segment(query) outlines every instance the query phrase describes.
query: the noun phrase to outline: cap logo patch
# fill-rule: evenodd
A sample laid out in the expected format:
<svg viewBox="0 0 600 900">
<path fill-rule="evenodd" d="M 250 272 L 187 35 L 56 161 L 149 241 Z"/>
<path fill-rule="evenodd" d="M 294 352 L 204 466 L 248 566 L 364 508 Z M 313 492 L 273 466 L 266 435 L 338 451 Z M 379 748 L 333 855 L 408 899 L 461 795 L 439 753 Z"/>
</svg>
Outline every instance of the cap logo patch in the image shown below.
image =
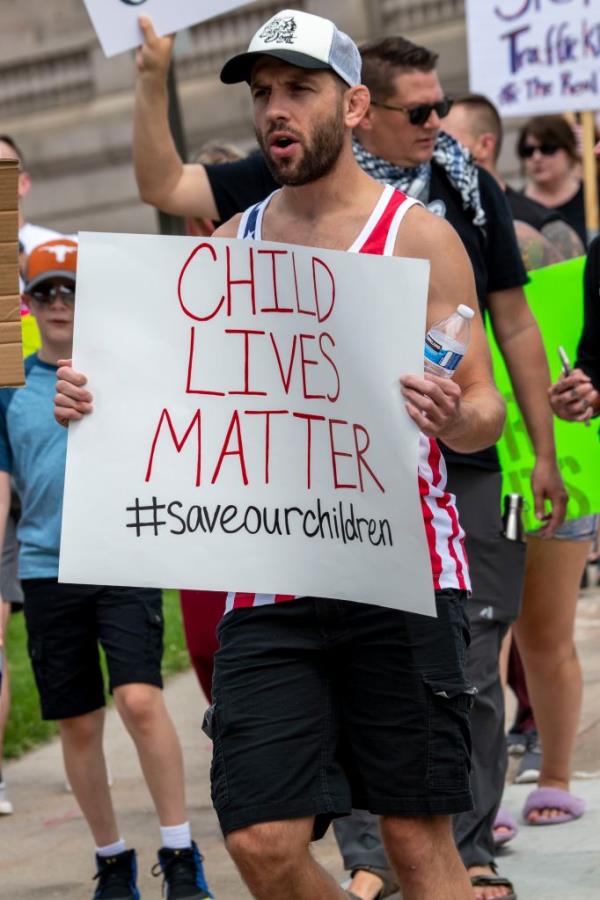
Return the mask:
<svg viewBox="0 0 600 900">
<path fill-rule="evenodd" d="M 266 25 L 258 35 L 266 43 L 276 43 L 293 44 L 296 39 L 297 24 L 293 16 L 285 18 L 280 17 L 276 17 Z"/>
<path fill-rule="evenodd" d="M 76 252 L 76 248 L 65 244 L 57 244 L 59 245 L 48 246 L 44 248 L 46 252 L 53 253 L 58 263 L 64 263 L 68 254 Z"/>
</svg>

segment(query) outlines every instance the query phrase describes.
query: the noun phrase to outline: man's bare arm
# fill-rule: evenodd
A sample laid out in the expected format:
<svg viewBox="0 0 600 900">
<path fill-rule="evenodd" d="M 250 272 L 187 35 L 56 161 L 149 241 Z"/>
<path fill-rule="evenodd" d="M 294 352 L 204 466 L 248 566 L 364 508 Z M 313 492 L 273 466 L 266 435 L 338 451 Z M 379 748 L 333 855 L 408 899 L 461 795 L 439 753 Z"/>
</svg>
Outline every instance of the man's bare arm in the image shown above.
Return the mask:
<svg viewBox="0 0 600 900">
<path fill-rule="evenodd" d="M 548 537 L 564 519 L 567 497 L 557 466 L 552 414 L 548 400 L 550 377 L 548 365 L 538 325 L 528 305 L 522 287 L 489 293 L 488 302 L 493 329 L 509 373 L 517 401 L 536 455 L 536 466 L 531 479 L 538 519 L 545 518 L 545 501 L 550 500 L 553 512 L 545 532 Z"/>
<path fill-rule="evenodd" d="M 175 215 L 214 219 L 219 217 L 210 183 L 204 168 L 201 164 L 184 165 L 178 154 L 169 128 L 168 115 L 167 75 L 171 59 L 173 36 L 157 37 L 149 19 L 140 16 L 140 24 L 145 43 L 137 50 L 136 61 L 138 71 L 135 93 L 133 155 L 135 172 L 140 196 L 146 202 L 164 211 Z"/>
<path fill-rule="evenodd" d="M 427 326 L 453 313 L 461 302 L 474 308 L 469 348 L 453 380 L 427 375 L 422 379 L 406 375 L 402 381 L 408 412 L 425 434 L 441 438 L 448 446 L 459 452 L 474 452 L 494 444 L 501 434 L 505 413 L 504 403 L 493 382 L 490 354 L 477 302 L 472 268 L 465 250 L 454 229 L 443 220 L 419 208 L 414 208 L 409 213 L 398 238 L 397 249 L 399 255 L 429 259 L 431 263 Z"/>
</svg>

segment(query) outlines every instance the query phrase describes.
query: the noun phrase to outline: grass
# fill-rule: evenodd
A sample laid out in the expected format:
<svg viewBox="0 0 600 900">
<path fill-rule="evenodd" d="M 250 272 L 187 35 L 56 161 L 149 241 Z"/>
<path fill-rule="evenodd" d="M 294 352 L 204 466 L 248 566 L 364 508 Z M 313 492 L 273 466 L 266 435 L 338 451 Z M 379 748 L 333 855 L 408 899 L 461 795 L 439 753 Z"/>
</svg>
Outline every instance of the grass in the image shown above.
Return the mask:
<svg viewBox="0 0 600 900">
<path fill-rule="evenodd" d="M 37 745 L 52 738 L 58 731 L 54 722 L 44 722 L 40 716 L 38 696 L 27 651 L 24 618 L 22 614 L 11 615 L 7 639 L 8 657 L 10 662 L 12 702 L 10 716 L 5 737 L 4 752 L 6 758 L 16 758 Z M 190 662 L 185 643 L 181 618 L 178 591 L 163 591 L 163 608 L 165 625 L 164 640 L 163 673 L 165 677 L 189 668 Z"/>
</svg>

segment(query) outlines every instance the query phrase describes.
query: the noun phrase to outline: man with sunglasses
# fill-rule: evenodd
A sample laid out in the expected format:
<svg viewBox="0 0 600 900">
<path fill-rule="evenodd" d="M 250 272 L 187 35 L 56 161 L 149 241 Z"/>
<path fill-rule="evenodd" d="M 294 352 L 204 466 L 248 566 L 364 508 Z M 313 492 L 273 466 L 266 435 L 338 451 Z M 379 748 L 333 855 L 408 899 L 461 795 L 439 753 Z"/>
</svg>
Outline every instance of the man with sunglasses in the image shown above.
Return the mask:
<svg viewBox="0 0 600 900">
<path fill-rule="evenodd" d="M 136 851 L 127 848 L 118 828 L 108 784 L 103 748 L 104 688 L 97 643 L 104 649 L 115 706 L 133 739 L 159 819 L 161 844 L 158 860 L 168 900 L 200 900 L 211 896 L 204 880 L 201 859 L 186 820 L 182 756 L 179 741 L 163 699 L 161 673 L 163 627 L 161 591 L 145 589 L 75 585 L 58 582 L 59 548 L 67 432 L 54 421 L 53 408 L 58 360 L 72 355 L 77 251 L 76 242 L 63 238 L 46 242 L 32 250 L 27 263 L 25 299 L 37 321 L 41 338 L 40 350 L 25 360 L 26 387 L 0 390 L 0 543 L 8 514 L 11 477 L 14 481 L 23 507 L 17 534 L 19 542 L 19 572 L 24 592 L 28 646 L 44 719 L 58 721 L 66 772 L 96 845 L 97 884 L 93 900 L 138 900 Z"/>
<path fill-rule="evenodd" d="M 355 131 L 355 153 L 364 169 L 418 198 L 453 225 L 461 237 L 473 265 L 481 311 L 489 316 L 508 368 L 537 458 L 532 481 L 537 513 L 543 520 L 545 536 L 550 536 L 564 518 L 566 495 L 557 469 L 551 419 L 546 398 L 549 375 L 540 335 L 521 288 L 527 279 L 515 239 L 512 218 L 501 190 L 488 173 L 474 166 L 470 157 L 453 138 L 441 131 L 442 119 L 451 110 L 436 73 L 437 55 L 400 37 L 389 37 L 362 47 L 363 76 L 372 93 L 371 107 Z M 467 605 L 473 639 L 466 659 L 469 677 L 479 690 L 472 713 L 474 811 L 455 816 L 455 835 L 461 856 L 470 873 L 476 897 L 515 897 L 510 881 L 496 875 L 493 824 L 502 794 L 506 766 L 503 696 L 497 667 L 502 637 L 518 613 L 523 579 L 524 548 L 501 537 L 500 505 L 501 473 L 495 448 L 467 456 L 445 449 L 449 481 L 457 497 L 467 536 L 467 549 L 473 577 L 473 596 Z M 354 868 L 358 863 L 358 848 L 362 840 L 362 861 L 372 855 L 374 829 L 365 828 L 362 835 L 354 835 Z M 552 504 L 551 516 L 545 516 L 545 500 Z M 342 822 L 338 828 L 338 836 L 348 825 Z"/>
</svg>

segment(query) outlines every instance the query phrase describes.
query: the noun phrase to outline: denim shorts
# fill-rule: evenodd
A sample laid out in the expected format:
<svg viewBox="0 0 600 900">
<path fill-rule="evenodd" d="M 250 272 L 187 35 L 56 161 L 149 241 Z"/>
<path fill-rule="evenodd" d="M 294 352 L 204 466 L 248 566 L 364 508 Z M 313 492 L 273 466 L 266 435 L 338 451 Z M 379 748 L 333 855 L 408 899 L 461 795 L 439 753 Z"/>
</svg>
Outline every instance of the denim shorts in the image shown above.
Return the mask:
<svg viewBox="0 0 600 900">
<path fill-rule="evenodd" d="M 219 627 L 220 650 L 216 653 L 210 728 L 213 740 L 212 795 L 223 833 L 258 823 L 309 817 L 314 819 L 314 839 L 322 837 L 332 819 L 359 807 L 378 815 L 409 816 L 448 815 L 472 809 L 470 786 L 470 713 L 474 692 L 465 679 L 464 666 L 470 631 L 464 610 L 465 592 L 444 589 L 436 594 L 438 619 L 365 604 L 307 597 L 280 604 L 235 610 L 225 615 Z"/>
<path fill-rule="evenodd" d="M 568 541 L 581 542 L 594 540 L 596 536 L 600 515 L 596 514 L 566 521 L 557 529 L 552 539 Z M 530 532 L 531 537 L 536 537 L 536 532 Z"/>
</svg>

